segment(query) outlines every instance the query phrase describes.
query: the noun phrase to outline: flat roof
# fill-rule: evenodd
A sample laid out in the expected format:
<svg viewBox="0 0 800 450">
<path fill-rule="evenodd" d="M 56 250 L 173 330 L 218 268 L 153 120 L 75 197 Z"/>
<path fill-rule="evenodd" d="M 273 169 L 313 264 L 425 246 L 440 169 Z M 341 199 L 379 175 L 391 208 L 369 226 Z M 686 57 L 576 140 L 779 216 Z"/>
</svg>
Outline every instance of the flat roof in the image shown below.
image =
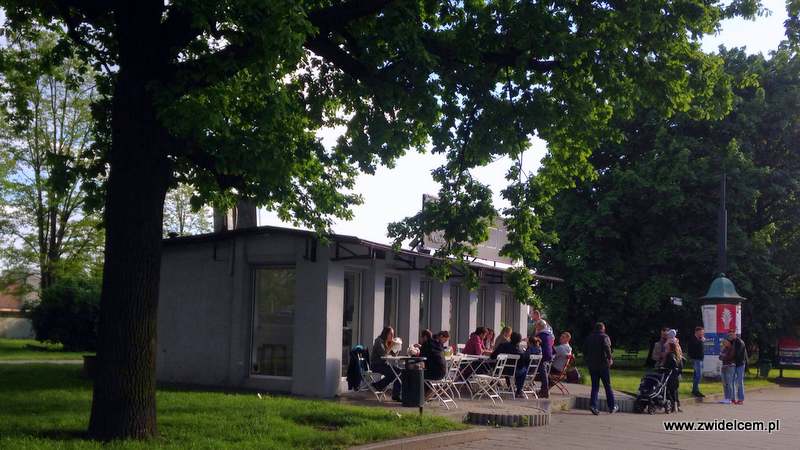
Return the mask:
<svg viewBox="0 0 800 450">
<path fill-rule="evenodd" d="M 186 236 L 171 237 L 163 239 L 163 245 L 169 246 L 185 244 L 211 242 L 224 240 L 241 236 L 278 234 L 285 235 L 290 235 L 309 238 L 321 238 L 315 231 L 292 228 L 265 225 L 262 226 L 243 228 L 218 232 Z M 392 245 L 362 239 L 356 236 L 340 234 L 328 234 L 323 237 L 333 242 L 368 246 L 379 250 L 390 251 L 400 255 L 419 257 L 431 260 L 441 259 L 430 254 L 407 249 L 394 249 Z M 475 268 L 495 271 L 503 273 L 513 267 L 507 264 L 473 260 L 469 262 L 470 266 Z M 534 278 L 554 282 L 564 282 L 562 278 L 533 273 Z"/>
</svg>

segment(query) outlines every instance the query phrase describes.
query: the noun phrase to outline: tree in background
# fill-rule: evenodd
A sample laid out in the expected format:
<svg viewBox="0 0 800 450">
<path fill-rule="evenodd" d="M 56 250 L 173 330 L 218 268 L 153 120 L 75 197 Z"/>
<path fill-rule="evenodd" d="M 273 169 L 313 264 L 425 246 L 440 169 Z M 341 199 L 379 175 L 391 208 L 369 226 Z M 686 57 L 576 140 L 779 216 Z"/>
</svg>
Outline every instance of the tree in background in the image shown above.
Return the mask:
<svg viewBox="0 0 800 450">
<path fill-rule="evenodd" d="M 720 50 L 733 83 L 735 96 L 731 113 L 721 121 L 697 120 L 683 114 L 666 121 L 646 110 L 630 120 L 618 121 L 626 136 L 622 142 L 603 145 L 590 158 L 597 172 L 596 178 L 557 195 L 552 201 L 554 212 L 546 226 L 559 235 L 559 242 L 544 248 L 540 266 L 563 276 L 566 282 L 540 292 L 551 316 L 559 323 L 570 323 L 580 338 L 596 320 L 604 320 L 619 342 L 642 349 L 649 341 L 648 330 L 655 333 L 664 325 L 680 328 L 686 336 L 700 322 L 699 299 L 709 286 L 715 267 L 719 187 L 723 163 L 727 167 L 729 275 L 744 297 L 744 334 L 763 348 L 771 346 L 777 336 L 791 327 L 800 298 L 800 249 L 797 238 L 800 231 L 800 71 L 800 58 L 791 50 L 783 47 L 768 59 L 761 55 L 748 56 L 741 50 Z M 668 302 L 671 295 L 685 299 L 682 308 Z"/>
<path fill-rule="evenodd" d="M 494 212 L 490 191 L 471 176 L 470 170 L 503 155 L 518 160 L 535 133 L 548 142 L 549 155 L 539 176 L 528 176 L 517 163 L 508 174 L 510 185 L 504 194 L 513 206 L 502 213 L 511 235 L 505 254 L 530 264 L 538 257 L 537 242 L 553 238 L 541 231 L 539 215 L 556 190 L 592 173 L 587 159 L 614 113 L 622 114 L 644 104 L 667 116 L 690 109 L 696 117 L 717 117 L 729 101 L 718 58 L 702 53 L 698 39 L 715 30 L 722 18 L 757 13 L 758 0 L 617 2 L 432 1 L 390 0 L 223 2 L 201 0 L 114 2 L 86 0 L 3 0 L 10 28 L 22 30 L 37 26 L 65 26 L 69 39 L 63 44 L 103 71 L 107 98 L 95 116 L 109 138 L 93 167 L 109 173 L 103 188 L 106 232 L 98 358 L 89 433 L 98 440 L 156 435 L 155 380 L 156 324 L 164 198 L 176 181 L 192 185 L 201 200 L 244 198 L 277 212 L 280 217 L 326 232 L 334 218 L 350 218 L 359 196 L 349 193 L 359 172 L 373 173 L 378 164 L 390 165 L 409 149 L 424 150 L 430 143 L 434 151 L 447 155 L 448 162 L 433 173 L 442 186 L 438 201 L 422 214 L 391 228 L 398 241 L 442 229 L 447 243 L 440 252 L 460 259 L 474 252 L 474 244 L 484 240 Z M 346 130 L 333 149 L 325 149 L 314 134 L 320 127 L 338 125 Z M 530 272 L 518 269 L 511 277 L 520 299 L 530 298 Z"/>
<path fill-rule="evenodd" d="M 195 207 L 192 203 L 192 199 L 195 198 L 195 191 L 191 186 L 184 184 L 179 184 L 178 186 L 167 193 L 164 206 L 164 222 L 163 231 L 165 237 L 173 233 L 179 236 L 195 234 L 207 233 L 212 231 L 212 222 L 211 213 L 208 208 L 202 205 Z"/>
<path fill-rule="evenodd" d="M 98 215 L 85 210 L 85 194 L 82 187 L 84 180 L 80 173 L 82 154 L 88 151 L 92 141 L 92 121 L 90 107 L 94 94 L 94 79 L 90 68 L 78 58 L 66 58 L 59 64 L 50 64 L 51 60 L 60 58 L 56 44 L 57 36 L 49 32 L 25 37 L 8 35 L 8 45 L 0 51 L 0 92 L 2 96 L 0 122 L 0 172 L 4 172 L 0 182 L 0 260 L 15 273 L 39 274 L 43 290 L 53 284 L 59 273 L 88 270 L 90 266 L 97 265 L 102 249 L 103 237 Z"/>
</svg>

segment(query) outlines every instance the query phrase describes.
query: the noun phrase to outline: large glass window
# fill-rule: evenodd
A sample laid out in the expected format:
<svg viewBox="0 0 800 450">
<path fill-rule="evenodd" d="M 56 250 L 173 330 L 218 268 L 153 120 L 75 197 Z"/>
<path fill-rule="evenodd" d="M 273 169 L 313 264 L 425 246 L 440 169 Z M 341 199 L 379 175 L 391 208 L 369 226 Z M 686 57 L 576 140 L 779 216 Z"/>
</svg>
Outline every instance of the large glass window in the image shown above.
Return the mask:
<svg viewBox="0 0 800 450">
<path fill-rule="evenodd" d="M 487 327 L 491 324 L 486 323 L 486 288 L 479 288 L 477 295 L 477 316 L 476 320 L 477 326 L 483 326 Z"/>
<path fill-rule="evenodd" d="M 384 326 L 391 326 L 397 332 L 399 312 L 399 279 L 395 276 L 387 276 L 385 279 L 384 306 Z"/>
<path fill-rule="evenodd" d="M 458 331 L 459 320 L 460 286 L 453 283 L 450 288 L 450 334 L 452 343 L 462 343 Z"/>
<path fill-rule="evenodd" d="M 259 268 L 254 271 L 254 306 L 252 340 L 251 369 L 253 374 L 292 377 L 293 336 L 295 303 L 295 272 L 293 268 Z"/>
<path fill-rule="evenodd" d="M 501 294 L 502 301 L 501 308 L 502 326 L 513 326 L 518 323 L 519 313 L 519 303 L 516 301 L 511 293 L 505 292 Z"/>
<path fill-rule="evenodd" d="M 342 360 L 342 374 L 345 375 L 349 362 L 350 349 L 355 345 L 360 343 L 367 346 L 371 343 L 364 343 L 360 342 L 361 336 L 360 330 L 361 316 L 362 292 L 362 277 L 360 272 L 346 271 L 344 275 L 343 325 Z"/>
<path fill-rule="evenodd" d="M 431 291 L 432 283 L 428 280 L 422 280 L 420 283 L 420 299 L 419 322 L 419 327 L 420 331 L 430 328 L 430 311 Z"/>
</svg>

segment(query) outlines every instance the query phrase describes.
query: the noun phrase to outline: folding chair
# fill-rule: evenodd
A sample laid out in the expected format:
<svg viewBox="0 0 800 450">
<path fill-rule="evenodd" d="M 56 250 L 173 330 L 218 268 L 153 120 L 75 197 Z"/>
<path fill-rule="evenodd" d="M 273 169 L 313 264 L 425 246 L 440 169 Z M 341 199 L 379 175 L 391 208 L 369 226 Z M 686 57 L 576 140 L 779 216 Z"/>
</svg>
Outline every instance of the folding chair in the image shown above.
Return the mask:
<svg viewBox="0 0 800 450">
<path fill-rule="evenodd" d="M 497 388 L 503 381 L 504 371 L 508 357 L 506 354 L 501 354 L 497 356 L 495 367 L 490 374 L 476 374 L 472 376 L 477 385 L 477 390 L 473 397 L 473 399 L 479 398 L 485 395 L 491 400 L 494 406 L 496 406 L 496 400 L 499 400 L 502 405 L 503 402 L 502 397 L 498 394 Z"/>
<path fill-rule="evenodd" d="M 446 375 L 444 379 L 438 380 L 425 380 L 425 385 L 429 388 L 431 392 L 446 409 L 450 409 L 450 404 L 452 404 L 454 408 L 457 408 L 457 404 L 452 397 L 450 392 L 451 386 Z"/>
<path fill-rule="evenodd" d="M 455 384 L 458 380 L 459 376 L 459 367 L 462 357 L 461 355 L 454 355 L 446 360 L 447 368 L 445 379 L 447 384 L 447 388 L 450 393 L 451 397 L 456 397 L 454 396 L 458 395 L 460 399 L 460 392 L 459 394 Z"/>
<path fill-rule="evenodd" d="M 359 367 L 362 369 L 362 383 L 358 390 L 368 390 L 374 394 L 379 402 L 386 401 L 386 392 L 389 388 L 389 385 L 383 390 L 378 390 L 372 385 L 381 379 L 382 375 L 377 373 L 372 372 L 367 361 L 359 353 L 358 358 Z"/>
<path fill-rule="evenodd" d="M 528 370 L 523 387 L 522 391 L 524 398 L 529 399 L 528 395 L 531 394 L 537 399 L 539 398 L 535 385 L 535 379 L 542 359 L 542 355 L 531 354 L 530 357 L 530 361 L 528 366 Z"/>
<path fill-rule="evenodd" d="M 503 373 L 504 373 L 503 380 L 498 386 L 498 390 L 497 391 L 499 395 L 508 394 L 513 400 L 515 397 L 515 381 L 517 365 L 520 359 L 520 355 L 510 354 L 506 354 L 507 358 Z M 507 375 L 510 371 L 511 375 Z"/>
<path fill-rule="evenodd" d="M 565 365 L 563 369 L 560 373 L 556 374 L 551 374 L 549 369 L 548 374 L 550 385 L 549 387 L 551 391 L 555 387 L 557 387 L 561 393 L 561 394 L 566 395 L 570 394 L 567 387 L 562 381 L 566 379 L 567 373 L 571 366 L 574 361 L 574 356 L 570 354 L 567 358 Z M 552 366 L 552 362 L 550 365 Z"/>
<path fill-rule="evenodd" d="M 459 358 L 458 364 L 452 367 L 456 367 L 457 372 L 454 376 L 451 385 L 460 400 L 461 398 L 460 387 L 466 387 L 470 397 L 474 394 L 470 385 L 470 378 L 472 375 L 472 363 L 477 359 L 464 355 L 457 355 Z"/>
</svg>

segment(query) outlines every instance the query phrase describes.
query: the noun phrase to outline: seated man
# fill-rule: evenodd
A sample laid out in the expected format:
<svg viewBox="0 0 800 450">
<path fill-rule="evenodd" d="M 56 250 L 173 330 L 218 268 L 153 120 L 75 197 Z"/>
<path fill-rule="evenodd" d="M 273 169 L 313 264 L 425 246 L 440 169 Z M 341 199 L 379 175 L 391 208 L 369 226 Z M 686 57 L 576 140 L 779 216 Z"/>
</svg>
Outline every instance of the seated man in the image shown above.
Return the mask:
<svg viewBox="0 0 800 450">
<path fill-rule="evenodd" d="M 426 358 L 425 363 L 425 379 L 436 380 L 440 380 L 444 378 L 446 374 L 446 361 L 444 355 L 445 345 L 449 339 L 449 331 L 441 331 L 432 337 L 424 342 L 420 350 L 420 357 Z"/>
<path fill-rule="evenodd" d="M 570 345 L 571 335 L 569 332 L 563 332 L 560 336 L 558 345 L 554 347 L 554 357 L 551 368 L 551 374 L 560 374 L 564 369 L 569 357 L 572 353 L 572 349 Z"/>
<path fill-rule="evenodd" d="M 512 374 L 509 368 L 503 373 L 508 377 L 514 376 L 515 380 L 515 396 L 522 396 L 522 388 L 528 371 L 529 361 L 529 355 L 520 350 L 520 343 L 522 338 L 519 332 L 513 332 L 510 337 L 510 341 L 501 344 L 495 348 L 491 355 L 491 359 L 496 359 L 499 354 L 517 355 L 520 357 L 517 363 L 516 372 Z"/>
</svg>

